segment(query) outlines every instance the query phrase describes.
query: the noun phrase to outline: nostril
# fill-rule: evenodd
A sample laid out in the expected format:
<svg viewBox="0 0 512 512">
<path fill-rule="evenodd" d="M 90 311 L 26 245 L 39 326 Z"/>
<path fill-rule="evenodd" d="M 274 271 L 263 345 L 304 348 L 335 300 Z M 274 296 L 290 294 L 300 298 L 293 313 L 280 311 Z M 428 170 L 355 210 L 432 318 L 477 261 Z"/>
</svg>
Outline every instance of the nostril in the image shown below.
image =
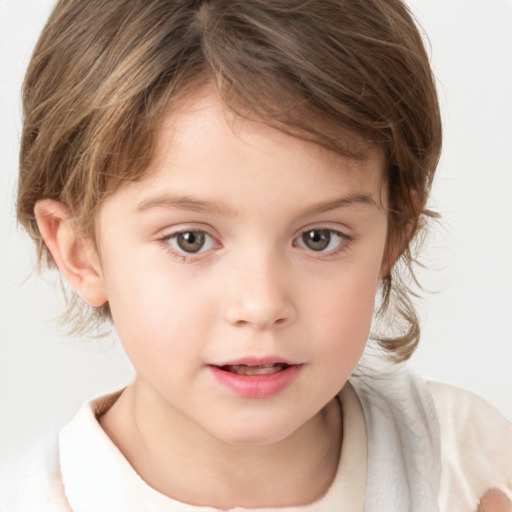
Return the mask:
<svg viewBox="0 0 512 512">
<path fill-rule="evenodd" d="M 238 291 L 239 297 L 227 304 L 226 310 L 224 312 L 225 318 L 232 326 L 243 327 L 251 326 L 259 329 L 276 328 L 282 328 L 295 318 L 296 314 L 295 308 L 291 300 L 283 295 L 274 290 L 259 293 L 254 288 L 250 290 L 243 292 Z"/>
<path fill-rule="evenodd" d="M 257 318 L 247 319 L 239 318 L 229 322 L 233 325 L 237 327 L 247 327 L 252 326 L 261 329 L 276 327 L 284 327 L 288 321 L 288 317 L 279 317 L 276 319 Z"/>
</svg>

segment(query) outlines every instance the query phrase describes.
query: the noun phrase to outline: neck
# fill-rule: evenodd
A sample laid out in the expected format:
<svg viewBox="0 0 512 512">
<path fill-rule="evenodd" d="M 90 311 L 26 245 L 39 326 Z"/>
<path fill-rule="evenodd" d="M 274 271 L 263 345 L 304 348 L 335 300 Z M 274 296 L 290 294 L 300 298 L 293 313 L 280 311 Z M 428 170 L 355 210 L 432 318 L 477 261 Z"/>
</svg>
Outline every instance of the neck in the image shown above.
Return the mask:
<svg viewBox="0 0 512 512">
<path fill-rule="evenodd" d="M 189 419 L 168 411 L 144 395 L 144 389 L 135 382 L 126 389 L 116 403 L 100 420 L 101 425 L 144 481 L 158 491 L 179 501 L 199 506 L 211 506 L 224 509 L 239 506 L 247 508 L 298 506 L 311 503 L 325 494 L 335 477 L 341 449 L 341 416 L 337 400 L 332 400 L 319 412 L 286 438 L 273 443 L 252 445 L 227 443 L 211 435 Z"/>
</svg>

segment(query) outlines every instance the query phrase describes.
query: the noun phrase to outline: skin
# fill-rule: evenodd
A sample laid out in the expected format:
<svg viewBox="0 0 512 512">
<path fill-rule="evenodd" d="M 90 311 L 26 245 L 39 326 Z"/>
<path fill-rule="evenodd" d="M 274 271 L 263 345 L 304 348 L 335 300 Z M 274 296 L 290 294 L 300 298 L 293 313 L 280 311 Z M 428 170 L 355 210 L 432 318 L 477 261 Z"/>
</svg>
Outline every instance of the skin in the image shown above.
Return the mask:
<svg viewBox="0 0 512 512">
<path fill-rule="evenodd" d="M 491 489 L 483 496 L 480 502 L 478 507 L 477 512 L 512 512 L 512 504 L 508 498 L 506 497 L 504 493 L 497 489 Z"/>
<path fill-rule="evenodd" d="M 316 145 L 285 134 L 263 124 L 239 118 L 226 109 L 211 87 L 168 114 L 162 126 L 154 161 L 144 178 L 123 188 L 104 201 L 97 220 L 97 244 L 82 239 L 73 231 L 70 216 L 65 206 L 50 200 L 39 201 L 35 209 L 40 229 L 61 271 L 84 299 L 96 306 L 109 302 L 115 327 L 137 376 L 99 422 L 144 480 L 164 494 L 188 503 L 222 508 L 302 505 L 322 497 L 335 477 L 341 446 L 341 414 L 335 397 L 354 369 L 366 344 L 372 318 L 376 293 L 382 274 L 387 228 L 383 154 L 369 146 L 366 160 L 356 161 L 344 158 Z M 301 364 L 296 378 L 281 392 L 265 398 L 241 397 L 217 381 L 208 365 L 248 357 L 273 357 Z M 205 232 L 207 241 L 198 253 L 188 253 L 178 246 L 176 232 Z M 313 250 L 304 241 L 302 233 L 317 229 L 331 237 L 327 249 Z"/>
</svg>

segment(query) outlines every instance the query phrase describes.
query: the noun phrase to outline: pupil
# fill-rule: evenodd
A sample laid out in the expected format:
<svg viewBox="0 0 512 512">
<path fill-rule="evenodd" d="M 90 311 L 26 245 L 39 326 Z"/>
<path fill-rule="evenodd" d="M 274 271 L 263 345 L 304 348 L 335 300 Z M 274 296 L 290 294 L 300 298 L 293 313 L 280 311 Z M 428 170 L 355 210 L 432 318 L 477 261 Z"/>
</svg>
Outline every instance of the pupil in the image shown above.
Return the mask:
<svg viewBox="0 0 512 512">
<path fill-rule="evenodd" d="M 177 242 L 179 246 L 183 251 L 191 253 L 198 252 L 203 246 L 205 242 L 205 238 L 204 233 L 198 232 L 186 232 L 184 233 L 180 233 L 177 238 Z"/>
<path fill-rule="evenodd" d="M 303 234 L 303 240 L 306 246 L 311 249 L 317 251 L 323 250 L 329 246 L 331 235 L 330 230 L 322 229 L 315 230 L 311 230 Z"/>
</svg>

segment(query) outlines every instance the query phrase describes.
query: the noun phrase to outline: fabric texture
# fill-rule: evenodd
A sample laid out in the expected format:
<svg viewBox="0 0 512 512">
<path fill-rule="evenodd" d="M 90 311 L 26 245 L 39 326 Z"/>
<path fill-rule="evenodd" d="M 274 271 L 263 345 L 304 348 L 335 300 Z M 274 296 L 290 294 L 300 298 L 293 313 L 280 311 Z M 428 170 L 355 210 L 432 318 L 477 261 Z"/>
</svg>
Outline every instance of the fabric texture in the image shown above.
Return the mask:
<svg viewBox="0 0 512 512">
<path fill-rule="evenodd" d="M 480 397 L 470 392 L 438 383 L 429 383 L 436 409 L 441 420 L 441 476 L 440 501 L 442 510 L 451 511 L 476 511 L 481 498 L 490 491 L 495 490 L 504 496 L 501 502 L 507 502 L 508 511 L 512 512 L 512 424 L 507 422 L 499 412 Z"/>
<path fill-rule="evenodd" d="M 441 469 L 440 438 L 440 428 L 432 396 L 425 382 L 413 373 L 401 369 L 391 374 L 374 377 L 359 377 L 352 380 L 362 405 L 368 439 L 368 469 L 366 497 L 366 511 L 370 512 L 382 510 L 383 504 L 392 504 L 391 511 L 396 512 L 433 512 L 438 510 L 438 501 Z"/>
<path fill-rule="evenodd" d="M 326 496 L 308 506 L 258 510 L 325 512 L 344 510 L 355 512 L 445 511 L 476 512 L 482 497 L 491 490 L 498 492 L 505 502 L 512 501 L 512 425 L 486 401 L 471 393 L 438 383 L 428 383 L 406 370 L 402 369 L 384 376 L 354 376 L 340 394 L 343 413 L 343 446 L 337 475 Z M 216 509 L 185 504 L 172 499 L 154 490 L 141 479 L 101 428 L 96 419 L 116 401 L 120 391 L 85 404 L 61 433 L 59 443 L 56 438 L 50 439 L 41 446 L 41 451 L 22 465 L 22 470 L 10 472 L 8 485 L 1 484 L 0 507 L 1 512 L 97 512 L 102 511 L 208 512 Z M 236 508 L 232 511 L 242 511 L 247 509 Z"/>
</svg>

